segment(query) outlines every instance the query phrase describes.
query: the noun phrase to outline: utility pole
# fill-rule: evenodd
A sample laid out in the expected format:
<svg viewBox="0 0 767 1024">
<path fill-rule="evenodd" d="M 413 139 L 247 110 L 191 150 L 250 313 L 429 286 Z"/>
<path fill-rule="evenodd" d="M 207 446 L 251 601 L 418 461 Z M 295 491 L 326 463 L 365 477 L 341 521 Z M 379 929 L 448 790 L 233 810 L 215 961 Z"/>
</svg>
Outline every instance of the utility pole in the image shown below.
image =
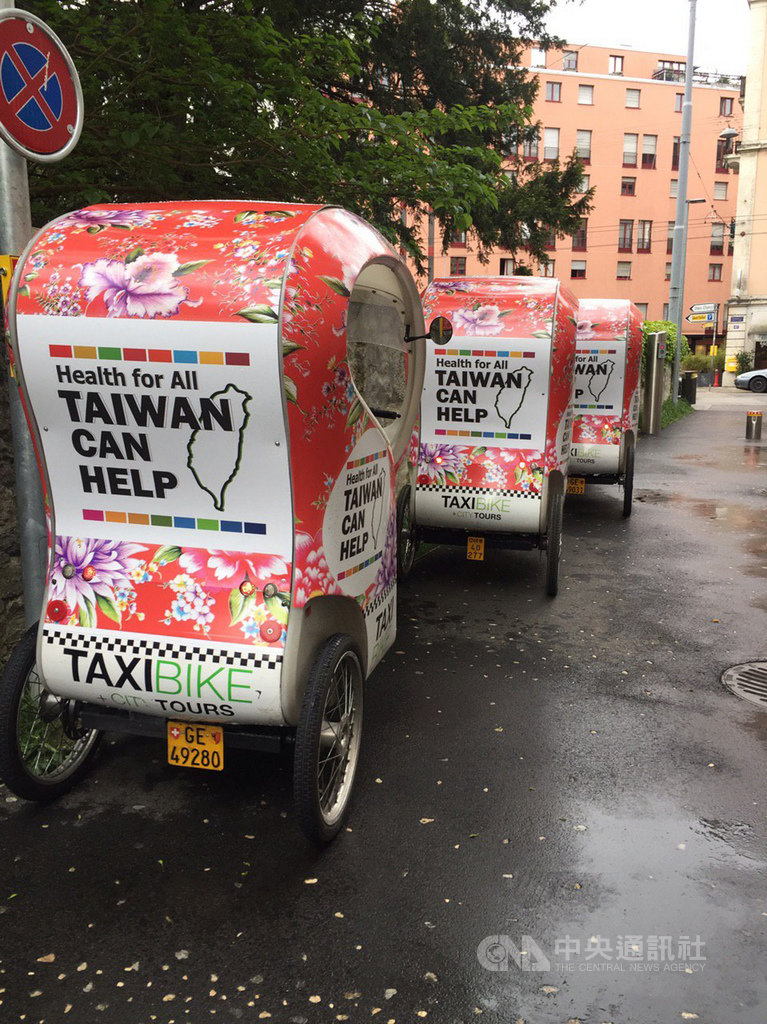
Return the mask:
<svg viewBox="0 0 767 1024">
<path fill-rule="evenodd" d="M 680 143 L 678 189 L 673 237 L 671 277 L 669 299 L 669 319 L 676 325 L 677 333 L 672 372 L 672 400 L 675 405 L 678 400 L 678 385 L 682 332 L 684 277 L 684 262 L 686 257 L 687 211 L 687 188 L 692 115 L 692 87 L 696 10 L 697 0 L 690 0 L 689 33 Z"/>
<path fill-rule="evenodd" d="M 26 624 L 30 625 L 39 618 L 45 577 L 45 557 L 47 538 L 42 492 L 34 450 L 20 398 L 18 384 L 14 379 L 8 379 L 8 393 L 13 441 L 17 507 L 20 541 L 22 574 L 24 587 L 24 607 Z M 22 254 L 32 234 L 26 160 L 0 140 L 0 253 L 17 256 Z M 13 7 L 11 0 L 0 0 L 0 9 Z"/>
</svg>

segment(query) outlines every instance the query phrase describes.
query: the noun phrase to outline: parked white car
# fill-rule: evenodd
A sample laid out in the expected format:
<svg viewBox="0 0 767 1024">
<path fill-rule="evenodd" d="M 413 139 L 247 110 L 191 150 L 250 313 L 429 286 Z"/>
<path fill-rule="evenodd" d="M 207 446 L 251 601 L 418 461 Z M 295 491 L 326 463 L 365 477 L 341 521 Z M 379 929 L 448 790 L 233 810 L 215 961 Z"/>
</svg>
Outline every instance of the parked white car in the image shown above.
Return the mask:
<svg viewBox="0 0 767 1024">
<path fill-rule="evenodd" d="M 734 383 L 736 387 L 758 393 L 764 393 L 767 389 L 767 369 L 760 369 L 746 372 L 737 376 Z"/>
</svg>

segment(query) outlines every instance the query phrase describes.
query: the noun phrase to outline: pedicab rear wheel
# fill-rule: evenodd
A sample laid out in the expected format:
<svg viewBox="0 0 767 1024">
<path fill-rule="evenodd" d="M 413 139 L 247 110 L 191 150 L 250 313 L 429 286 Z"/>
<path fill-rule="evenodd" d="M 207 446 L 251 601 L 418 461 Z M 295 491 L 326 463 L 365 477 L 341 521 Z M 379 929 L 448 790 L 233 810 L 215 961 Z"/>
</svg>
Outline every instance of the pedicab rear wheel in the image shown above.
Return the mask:
<svg viewBox="0 0 767 1024">
<path fill-rule="evenodd" d="M 84 730 L 76 723 L 76 702 L 55 697 L 43 685 L 36 668 L 36 624 L 28 629 L 13 651 L 0 680 L 0 777 L 12 792 L 23 799 L 39 802 L 54 800 L 70 790 L 85 774 L 100 739 L 98 730 Z"/>
<path fill-rule="evenodd" d="M 397 573 L 399 581 L 404 582 L 409 576 L 412 569 L 418 544 L 416 530 L 411 519 L 411 488 L 407 484 L 400 493 L 397 502 Z"/>
<path fill-rule="evenodd" d="M 347 634 L 336 634 L 325 643 L 313 664 L 306 687 L 296 738 L 294 769 L 294 798 L 301 828 L 310 840 L 322 844 L 330 842 L 340 831 L 348 812 L 360 748 L 363 713 L 363 671 L 360 657 L 355 644 Z"/>
<path fill-rule="evenodd" d="M 546 556 L 546 592 L 548 596 L 555 597 L 558 592 L 559 566 L 561 554 L 563 513 L 564 497 L 559 491 L 550 495 L 548 522 Z"/>
<path fill-rule="evenodd" d="M 623 517 L 626 518 L 630 517 L 632 509 L 634 474 L 635 456 L 635 444 L 633 440 L 627 441 L 625 465 L 623 476 Z"/>
</svg>

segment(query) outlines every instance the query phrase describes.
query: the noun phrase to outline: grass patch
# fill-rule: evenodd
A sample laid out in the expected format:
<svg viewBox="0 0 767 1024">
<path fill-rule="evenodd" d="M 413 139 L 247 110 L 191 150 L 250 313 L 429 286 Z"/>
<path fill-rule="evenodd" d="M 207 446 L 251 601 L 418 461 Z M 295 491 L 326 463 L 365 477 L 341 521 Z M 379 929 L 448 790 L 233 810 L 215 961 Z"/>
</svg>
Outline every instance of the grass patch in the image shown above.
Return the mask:
<svg viewBox="0 0 767 1024">
<path fill-rule="evenodd" d="M 693 406 L 683 398 L 679 398 L 675 405 L 670 397 L 663 402 L 661 414 L 661 429 L 664 429 L 671 424 L 681 419 L 693 411 Z"/>
</svg>

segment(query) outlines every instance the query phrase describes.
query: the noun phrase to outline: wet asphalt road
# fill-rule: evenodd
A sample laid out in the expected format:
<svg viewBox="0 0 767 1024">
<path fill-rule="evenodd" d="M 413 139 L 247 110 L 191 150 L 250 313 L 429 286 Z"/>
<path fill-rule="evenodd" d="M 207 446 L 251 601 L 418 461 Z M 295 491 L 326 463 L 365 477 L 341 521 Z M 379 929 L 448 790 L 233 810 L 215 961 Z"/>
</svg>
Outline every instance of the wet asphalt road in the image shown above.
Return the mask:
<svg viewBox="0 0 767 1024">
<path fill-rule="evenodd" d="M 765 835 L 767 714 L 723 691 L 718 675 L 733 662 L 767 658 L 767 447 L 742 442 L 745 409 L 767 407 L 766 399 L 717 393 L 694 414 L 638 448 L 635 515 L 623 521 L 617 488 L 594 489 L 567 502 L 561 595 L 546 599 L 538 553 L 491 552 L 484 564 L 468 564 L 457 549 L 438 549 L 420 560 L 400 599 L 398 641 L 368 685 L 363 752 L 350 828 L 324 853 L 307 846 L 292 817 L 290 763 L 277 757 L 233 756 L 223 776 L 171 770 L 158 743 L 122 738 L 106 746 L 90 779 L 56 806 L 39 809 L 0 795 L 0 1013 L 3 1021 L 201 1022 L 206 1020 L 512 1022 L 763 1024 L 767 1017 Z M 545 971 L 488 971 L 476 953 L 486 936 L 507 936 Z M 487 951 L 497 961 L 506 947 L 503 939 Z"/>
</svg>

